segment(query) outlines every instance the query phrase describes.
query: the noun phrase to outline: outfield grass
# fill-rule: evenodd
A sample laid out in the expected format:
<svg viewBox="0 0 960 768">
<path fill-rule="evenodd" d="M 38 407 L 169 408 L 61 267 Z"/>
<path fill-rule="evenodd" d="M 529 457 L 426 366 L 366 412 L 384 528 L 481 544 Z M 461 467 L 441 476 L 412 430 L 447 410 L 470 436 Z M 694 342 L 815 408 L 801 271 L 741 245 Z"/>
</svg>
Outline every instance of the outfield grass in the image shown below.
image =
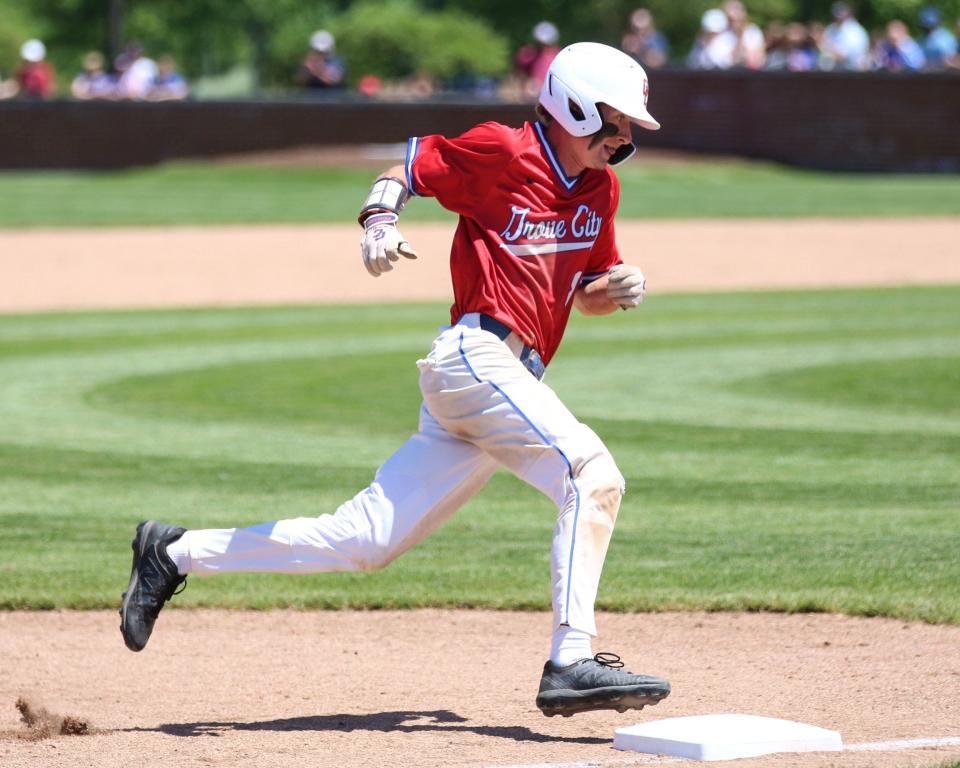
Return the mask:
<svg viewBox="0 0 960 768">
<path fill-rule="evenodd" d="M 719 609 L 834 611 L 960 623 L 960 286 L 947 288 L 654 297 L 639 311 L 597 319 L 576 318 L 547 379 L 567 403 L 609 443 L 629 483 L 605 572 L 599 606 L 614 610 Z M 427 348 L 446 310 L 434 304 L 160 312 L 0 316 L 0 608 L 113 607 L 126 582 L 133 526 L 149 516 L 189 526 L 229 526 L 330 511 L 369 481 L 375 468 L 414 429 L 419 399 L 414 362 Z M 535 492 L 503 472 L 440 532 L 380 573 L 295 576 L 237 575 L 194 580 L 175 604 L 266 608 L 276 606 L 343 607 L 468 606 L 548 608 L 548 552 L 555 511 Z"/>
<path fill-rule="evenodd" d="M 367 170 L 216 165 L 196 162 L 113 172 L 0 172 L 0 227 L 47 227 L 352 222 L 375 173 Z M 960 175 L 870 175 L 836 174 L 799 170 L 762 162 L 703 160 L 672 164 L 632 161 L 617 172 L 623 185 L 620 218 L 646 218 L 960 215 Z M 431 200 L 416 200 L 405 211 L 404 220 L 444 220 L 453 216 Z"/>
</svg>

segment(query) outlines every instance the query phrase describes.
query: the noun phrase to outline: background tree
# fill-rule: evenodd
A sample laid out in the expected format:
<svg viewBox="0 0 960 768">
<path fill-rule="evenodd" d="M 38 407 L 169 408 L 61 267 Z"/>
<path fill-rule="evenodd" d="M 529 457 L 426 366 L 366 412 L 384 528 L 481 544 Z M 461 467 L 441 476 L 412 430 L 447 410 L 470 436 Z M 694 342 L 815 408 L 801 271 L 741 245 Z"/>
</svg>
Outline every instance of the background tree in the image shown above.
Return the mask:
<svg viewBox="0 0 960 768">
<path fill-rule="evenodd" d="M 509 48 L 506 38 L 480 19 L 453 8 L 426 11 L 410 0 L 370 0 L 356 4 L 333 20 L 331 28 L 338 40 L 338 49 L 348 63 L 348 81 L 355 82 L 365 74 L 373 74 L 383 78 L 395 78 L 424 73 L 443 80 L 451 80 L 468 74 L 494 76 L 506 74 L 509 66 Z"/>
</svg>

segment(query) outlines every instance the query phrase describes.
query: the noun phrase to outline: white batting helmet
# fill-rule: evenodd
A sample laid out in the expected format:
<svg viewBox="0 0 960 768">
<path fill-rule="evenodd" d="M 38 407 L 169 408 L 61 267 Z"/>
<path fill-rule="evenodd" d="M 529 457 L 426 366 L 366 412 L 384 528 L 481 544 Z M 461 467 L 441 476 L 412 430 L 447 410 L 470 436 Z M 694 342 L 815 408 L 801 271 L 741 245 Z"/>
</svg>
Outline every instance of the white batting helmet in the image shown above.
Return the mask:
<svg viewBox="0 0 960 768">
<path fill-rule="evenodd" d="M 575 136 L 589 136 L 600 130 L 603 124 L 598 105 L 604 103 L 627 116 L 634 122 L 649 130 L 658 130 L 661 126 L 648 112 L 646 106 L 649 90 L 648 79 L 644 70 L 633 58 L 614 48 L 596 43 L 583 42 L 572 44 L 561 50 L 551 64 L 541 89 L 539 101 L 551 116 L 569 133 Z"/>
</svg>

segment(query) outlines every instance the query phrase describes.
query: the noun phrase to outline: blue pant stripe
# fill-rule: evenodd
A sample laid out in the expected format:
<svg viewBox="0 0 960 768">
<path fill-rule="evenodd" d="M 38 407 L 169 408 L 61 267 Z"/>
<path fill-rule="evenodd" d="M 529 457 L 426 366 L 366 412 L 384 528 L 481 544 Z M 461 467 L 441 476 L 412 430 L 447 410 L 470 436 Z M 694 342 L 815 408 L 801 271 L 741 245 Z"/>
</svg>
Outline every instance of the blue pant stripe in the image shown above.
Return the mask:
<svg viewBox="0 0 960 768">
<path fill-rule="evenodd" d="M 511 407 L 530 427 L 540 438 L 547 445 L 558 453 L 566 465 L 571 483 L 575 493 L 575 508 L 568 571 L 566 599 L 566 615 L 562 618 L 562 623 L 568 623 L 569 617 L 570 594 L 572 582 L 573 557 L 575 552 L 577 528 L 580 505 L 580 490 L 575 479 L 571 462 L 561 449 L 546 437 L 543 433 L 498 385 L 491 381 L 483 381 L 477 374 L 471 365 L 463 348 L 464 335 L 461 331 L 460 337 L 459 350 L 461 357 L 469 372 L 478 383 L 487 383 L 504 398 Z"/>
</svg>

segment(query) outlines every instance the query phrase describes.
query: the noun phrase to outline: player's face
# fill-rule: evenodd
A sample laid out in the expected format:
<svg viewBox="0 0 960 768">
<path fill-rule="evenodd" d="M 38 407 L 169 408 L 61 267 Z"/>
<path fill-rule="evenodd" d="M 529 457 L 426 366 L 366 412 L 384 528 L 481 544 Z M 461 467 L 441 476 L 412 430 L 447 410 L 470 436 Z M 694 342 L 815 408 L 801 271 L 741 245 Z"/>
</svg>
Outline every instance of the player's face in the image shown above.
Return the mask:
<svg viewBox="0 0 960 768">
<path fill-rule="evenodd" d="M 593 137 L 571 137 L 573 144 L 571 148 L 578 165 L 582 168 L 601 169 L 606 167 L 614 153 L 622 146 L 632 141 L 630 120 L 626 115 L 609 107 L 601 103 L 600 110 L 604 123 L 609 123 L 618 130 L 614 135 L 605 136 L 593 144 Z"/>
</svg>

